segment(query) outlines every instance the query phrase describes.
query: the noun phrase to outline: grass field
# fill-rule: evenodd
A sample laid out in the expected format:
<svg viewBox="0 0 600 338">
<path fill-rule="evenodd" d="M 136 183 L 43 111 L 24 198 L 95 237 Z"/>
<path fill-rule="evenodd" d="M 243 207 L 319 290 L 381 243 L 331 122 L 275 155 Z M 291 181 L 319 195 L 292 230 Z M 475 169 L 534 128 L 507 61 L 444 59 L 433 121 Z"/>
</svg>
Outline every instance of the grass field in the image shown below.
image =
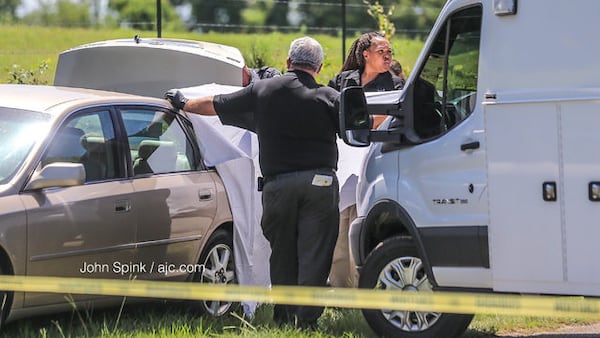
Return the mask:
<svg viewBox="0 0 600 338">
<path fill-rule="evenodd" d="M 12 26 L 0 25 L 0 83 L 5 83 L 10 81 L 9 73 L 15 65 L 28 70 L 36 70 L 42 62 L 47 62 L 48 70 L 40 77 L 43 83 L 52 84 L 54 80 L 54 74 L 59 53 L 70 48 L 83 44 L 105 40 L 121 38 L 132 38 L 137 34 L 149 38 L 154 37 L 156 32 L 141 32 L 125 29 L 77 29 L 69 28 L 24 26 L 18 25 Z M 188 39 L 219 43 L 236 47 L 241 51 L 250 66 L 254 66 L 258 63 L 274 66 L 279 69 L 285 69 L 285 60 L 290 43 L 293 39 L 305 35 L 300 33 L 292 34 L 272 33 L 266 34 L 182 33 L 176 33 L 163 32 L 161 37 Z M 313 35 L 323 46 L 326 56 L 322 72 L 318 76 L 318 81 L 324 85 L 341 69 L 343 55 L 341 38 L 323 35 Z M 403 40 L 392 38 L 391 43 L 395 52 L 395 58 L 401 61 L 405 68 L 405 72 L 410 71 L 424 43 L 419 40 Z M 350 46 L 355 37 L 351 37 L 347 39 L 346 48 Z"/>
</svg>

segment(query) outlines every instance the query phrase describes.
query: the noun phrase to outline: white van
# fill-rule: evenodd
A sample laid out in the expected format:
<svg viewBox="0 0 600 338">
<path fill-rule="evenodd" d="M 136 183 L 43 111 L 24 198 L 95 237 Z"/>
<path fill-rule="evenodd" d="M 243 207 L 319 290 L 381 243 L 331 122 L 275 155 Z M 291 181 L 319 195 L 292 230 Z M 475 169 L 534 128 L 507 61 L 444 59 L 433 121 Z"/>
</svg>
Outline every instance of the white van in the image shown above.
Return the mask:
<svg viewBox="0 0 600 338">
<path fill-rule="evenodd" d="M 355 146 L 370 146 L 361 171 L 357 191 L 358 217 L 349 229 L 352 251 L 360 271 L 359 287 L 424 292 L 439 290 L 600 296 L 600 152 L 596 143 L 600 135 L 600 49 L 598 42 L 600 0 L 545 1 L 535 0 L 518 0 L 449 0 L 443 9 L 403 90 L 385 93 L 367 93 L 366 101 L 361 88 L 349 88 L 342 94 L 340 120 L 344 141 Z M 461 334 L 470 323 L 473 315 L 377 310 L 364 310 L 367 321 L 380 335 L 400 337 L 449 337 Z M 369 114 L 391 115 L 378 130 L 370 130 Z"/>
</svg>

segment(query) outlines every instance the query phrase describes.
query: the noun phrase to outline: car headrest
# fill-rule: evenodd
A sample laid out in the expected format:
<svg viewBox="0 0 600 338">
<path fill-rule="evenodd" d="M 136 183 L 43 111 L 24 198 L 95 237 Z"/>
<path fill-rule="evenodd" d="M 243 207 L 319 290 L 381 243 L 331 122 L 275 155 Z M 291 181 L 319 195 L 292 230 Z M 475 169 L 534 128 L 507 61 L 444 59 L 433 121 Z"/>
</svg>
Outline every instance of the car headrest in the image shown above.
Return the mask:
<svg viewBox="0 0 600 338">
<path fill-rule="evenodd" d="M 138 150 L 138 157 L 145 159 L 148 159 L 159 147 L 162 151 L 161 152 L 174 152 L 174 146 L 173 142 L 167 141 L 151 140 L 147 139 L 140 142 Z"/>
<path fill-rule="evenodd" d="M 81 144 L 86 150 L 91 151 L 99 151 L 103 149 L 104 149 L 105 143 L 104 137 L 98 136 L 86 136 L 81 138 Z"/>
</svg>

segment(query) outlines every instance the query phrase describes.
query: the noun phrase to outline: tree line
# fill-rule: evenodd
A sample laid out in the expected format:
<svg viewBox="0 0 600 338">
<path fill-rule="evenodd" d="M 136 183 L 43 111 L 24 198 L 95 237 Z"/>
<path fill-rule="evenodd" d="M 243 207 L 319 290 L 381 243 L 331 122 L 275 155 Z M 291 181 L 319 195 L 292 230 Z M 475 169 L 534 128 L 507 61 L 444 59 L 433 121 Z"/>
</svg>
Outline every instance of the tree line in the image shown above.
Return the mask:
<svg viewBox="0 0 600 338">
<path fill-rule="evenodd" d="M 345 13 L 346 30 L 359 31 L 377 27 L 377 20 L 366 12 L 370 6 L 377 5 L 384 9 L 390 21 L 394 24 L 397 33 L 411 37 L 429 31 L 446 0 L 344 0 L 263 0 L 160 0 L 161 19 L 164 29 L 175 31 L 194 31 L 229 30 L 243 32 L 254 32 L 278 30 L 310 30 L 321 29 L 324 34 L 337 35 L 342 25 L 342 13 Z M 32 25 L 52 25 L 68 27 L 109 27 L 126 26 L 140 30 L 156 30 L 156 13 L 158 1 L 144 0 L 38 0 L 38 8 L 20 17 L 16 11 L 24 0 L 0 0 L 0 23 L 20 23 Z"/>
</svg>

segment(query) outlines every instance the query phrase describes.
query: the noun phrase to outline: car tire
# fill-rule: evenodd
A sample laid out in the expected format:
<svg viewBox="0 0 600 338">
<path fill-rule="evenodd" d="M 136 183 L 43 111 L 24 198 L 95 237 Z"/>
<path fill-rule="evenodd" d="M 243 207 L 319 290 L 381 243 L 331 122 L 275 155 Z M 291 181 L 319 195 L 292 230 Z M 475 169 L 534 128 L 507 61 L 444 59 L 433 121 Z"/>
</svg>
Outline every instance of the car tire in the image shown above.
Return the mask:
<svg viewBox="0 0 600 338">
<path fill-rule="evenodd" d="M 234 261 L 233 242 L 232 235 L 227 231 L 223 229 L 218 229 L 211 235 L 200 256 L 199 264 L 203 265 L 202 272 L 194 275 L 193 281 L 198 283 L 221 284 L 237 284 Z M 210 300 L 202 300 L 197 303 L 198 307 L 203 314 L 207 314 L 214 317 L 220 317 L 232 311 L 238 304 L 233 302 Z"/>
<path fill-rule="evenodd" d="M 359 279 L 359 287 L 371 289 L 401 290 L 411 292 L 432 292 L 432 286 L 427 275 L 424 262 L 419 256 L 411 238 L 398 236 L 386 240 L 369 254 L 361 271 Z M 382 337 L 402 337 L 419 338 L 454 337 L 463 333 L 473 318 L 473 314 L 453 314 L 433 312 L 421 312 L 411 311 L 362 309 L 363 314 L 370 327 Z"/>
</svg>

